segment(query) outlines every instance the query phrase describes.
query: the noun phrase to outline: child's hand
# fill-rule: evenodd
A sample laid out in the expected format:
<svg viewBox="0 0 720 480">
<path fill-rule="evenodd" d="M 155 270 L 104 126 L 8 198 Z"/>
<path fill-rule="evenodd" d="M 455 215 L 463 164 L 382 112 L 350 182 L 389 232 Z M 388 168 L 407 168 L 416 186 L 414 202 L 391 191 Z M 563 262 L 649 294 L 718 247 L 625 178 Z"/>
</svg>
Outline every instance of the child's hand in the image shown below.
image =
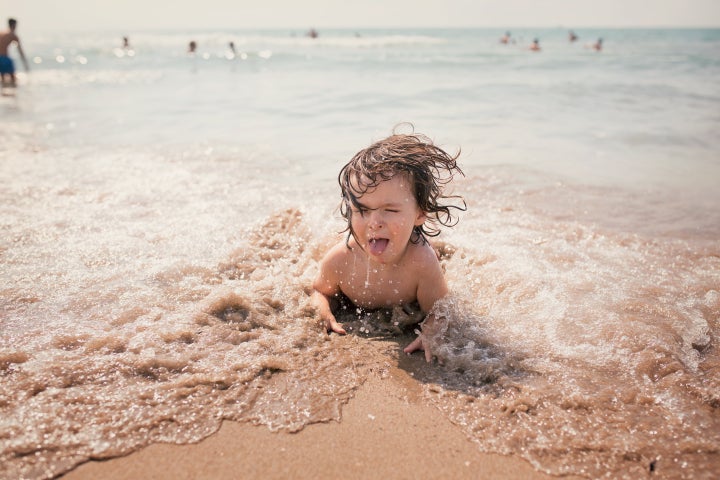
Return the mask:
<svg viewBox="0 0 720 480">
<path fill-rule="evenodd" d="M 324 321 L 326 327 L 326 331 L 331 331 L 345 336 L 346 332 L 341 324 L 337 322 L 332 312 L 330 304 L 331 300 L 331 296 L 326 295 L 316 289 L 313 293 L 312 298 L 313 301 L 321 320 Z"/>
<path fill-rule="evenodd" d="M 426 362 L 430 363 L 432 360 L 432 354 L 428 343 L 422 333 L 420 333 L 417 338 L 406 347 L 403 351 L 408 354 L 410 354 L 417 350 L 424 350 Z"/>
<path fill-rule="evenodd" d="M 333 318 L 326 320 L 326 327 L 327 331 L 332 331 L 339 334 L 345 335 L 347 333 L 346 332 L 343 327 L 342 324 L 339 323 Z"/>
</svg>

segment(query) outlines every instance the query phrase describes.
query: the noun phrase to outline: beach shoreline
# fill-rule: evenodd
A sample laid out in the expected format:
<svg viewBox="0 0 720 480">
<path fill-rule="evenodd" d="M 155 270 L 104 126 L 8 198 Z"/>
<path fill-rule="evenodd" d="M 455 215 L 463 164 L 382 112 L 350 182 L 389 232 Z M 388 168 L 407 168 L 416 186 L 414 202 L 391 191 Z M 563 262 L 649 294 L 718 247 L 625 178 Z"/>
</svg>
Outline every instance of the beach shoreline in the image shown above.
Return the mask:
<svg viewBox="0 0 720 480">
<path fill-rule="evenodd" d="M 67 480 L 154 478 L 192 479 L 205 478 L 396 478 L 449 478 L 522 479 L 538 480 L 556 478 L 537 471 L 527 462 L 519 457 L 484 453 L 437 409 L 423 401 L 420 383 L 407 371 L 394 367 L 382 374 L 372 374 L 343 408 L 342 421 L 308 425 L 298 433 L 272 432 L 265 426 L 224 420 L 219 431 L 196 444 L 183 445 L 167 444 L 154 444 L 123 457 L 83 463 L 60 478 Z"/>
</svg>

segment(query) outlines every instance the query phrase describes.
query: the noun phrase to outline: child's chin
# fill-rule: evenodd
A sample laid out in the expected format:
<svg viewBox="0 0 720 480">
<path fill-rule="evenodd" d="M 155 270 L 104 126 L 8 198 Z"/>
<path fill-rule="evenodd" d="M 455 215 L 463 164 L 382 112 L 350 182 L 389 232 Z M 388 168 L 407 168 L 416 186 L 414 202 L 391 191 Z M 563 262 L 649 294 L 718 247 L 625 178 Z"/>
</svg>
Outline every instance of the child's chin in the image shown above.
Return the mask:
<svg viewBox="0 0 720 480">
<path fill-rule="evenodd" d="M 373 261 L 382 262 L 384 257 L 385 257 L 385 252 L 383 252 L 379 254 L 374 253 L 368 248 L 366 248 L 365 251 L 366 255 Z"/>
<path fill-rule="evenodd" d="M 379 254 L 371 254 L 369 255 L 372 260 L 376 262 L 381 264 L 385 264 L 392 263 L 392 258 L 387 250 L 385 250 L 385 251 Z"/>
</svg>

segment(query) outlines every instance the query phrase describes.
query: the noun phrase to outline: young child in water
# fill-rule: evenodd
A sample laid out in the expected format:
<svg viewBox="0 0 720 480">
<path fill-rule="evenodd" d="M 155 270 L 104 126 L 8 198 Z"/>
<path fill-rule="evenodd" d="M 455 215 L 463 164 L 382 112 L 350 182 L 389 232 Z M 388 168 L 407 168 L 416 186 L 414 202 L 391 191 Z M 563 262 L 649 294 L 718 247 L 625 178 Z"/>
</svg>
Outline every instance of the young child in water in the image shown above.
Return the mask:
<svg viewBox="0 0 720 480">
<path fill-rule="evenodd" d="M 463 174 L 456 162 L 459 154 L 452 156 L 433 144 L 431 140 L 421 134 L 394 134 L 359 152 L 341 169 L 338 179 L 342 193 L 340 211 L 347 221 L 347 238 L 330 249 L 321 262 L 319 274 L 314 282 L 313 301 L 327 329 L 342 335 L 346 332 L 333 313 L 343 295 L 356 306 L 365 309 L 390 308 L 417 302 L 423 313 L 428 314 L 436 302 L 447 294 L 448 290 L 438 258 L 427 238 L 440 234 L 438 224 L 452 227 L 457 221 L 450 209 L 466 210 L 461 197 L 444 196 L 443 187 L 452 180 L 454 173 Z M 427 339 L 422 333 L 403 350 L 408 353 L 424 349 L 426 361 L 430 362 L 433 356 Z M 424 332 L 432 332 L 437 319 L 430 313 L 422 324 Z M 463 206 L 441 203 L 444 199 L 457 199 Z"/>
</svg>

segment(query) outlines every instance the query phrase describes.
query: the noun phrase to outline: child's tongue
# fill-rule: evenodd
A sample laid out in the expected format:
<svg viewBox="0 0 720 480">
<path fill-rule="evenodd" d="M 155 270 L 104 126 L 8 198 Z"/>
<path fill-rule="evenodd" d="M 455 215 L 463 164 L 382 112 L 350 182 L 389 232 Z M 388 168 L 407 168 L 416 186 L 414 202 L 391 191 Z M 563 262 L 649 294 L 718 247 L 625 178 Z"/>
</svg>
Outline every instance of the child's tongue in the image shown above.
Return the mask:
<svg viewBox="0 0 720 480">
<path fill-rule="evenodd" d="M 380 239 L 371 239 L 369 242 L 369 248 L 372 255 L 378 256 L 382 254 L 385 250 L 388 244 L 388 239 L 378 238 Z"/>
</svg>

